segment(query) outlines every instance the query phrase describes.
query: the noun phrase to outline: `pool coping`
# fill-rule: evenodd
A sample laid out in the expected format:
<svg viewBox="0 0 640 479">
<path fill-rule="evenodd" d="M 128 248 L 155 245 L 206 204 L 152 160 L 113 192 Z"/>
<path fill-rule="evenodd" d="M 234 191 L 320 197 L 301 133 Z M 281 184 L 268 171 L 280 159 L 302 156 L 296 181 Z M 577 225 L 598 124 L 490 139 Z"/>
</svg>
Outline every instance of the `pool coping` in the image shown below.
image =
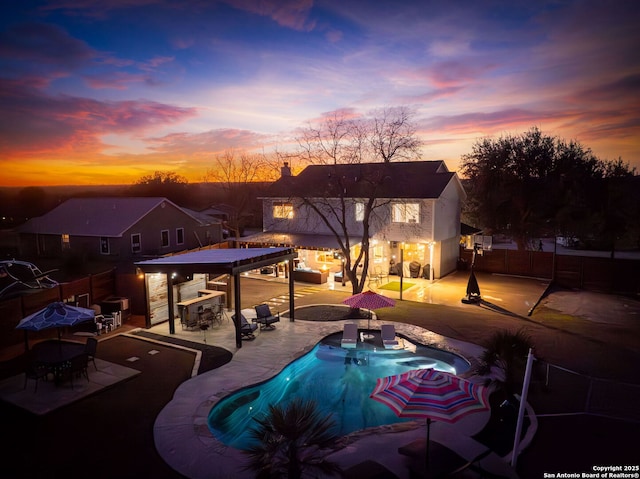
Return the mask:
<svg viewBox="0 0 640 479">
<path fill-rule="evenodd" d="M 242 451 L 225 445 L 210 434 L 207 422 L 209 411 L 221 399 L 239 389 L 267 380 L 281 371 L 289 363 L 312 349 L 323 337 L 342 331 L 345 322 L 357 322 L 359 329 L 367 329 L 367 319 L 356 320 L 350 319 L 326 322 L 298 320 L 294 322 L 281 321 L 274 331 L 260 332 L 255 341 L 248 342 L 241 348 L 235 351 L 231 361 L 221 367 L 195 377 L 182 384 L 175 392 L 174 396 L 157 417 L 154 426 L 154 438 L 158 453 L 173 469 L 192 479 L 232 477 L 236 479 L 254 477 L 254 473 L 245 468 L 247 457 Z M 439 423 L 432 430 L 432 438 L 440 438 L 442 442 L 452 441 L 456 443 L 456 451 L 463 457 L 471 459 L 487 448 L 469 437 L 478 432 L 488 419 L 488 414 L 474 414 L 463 420 L 455 426 Z M 473 363 L 482 351 L 480 346 L 447 338 L 417 326 L 394 322 L 398 334 L 418 343 L 456 353 Z M 387 427 L 378 428 L 375 437 L 385 432 L 393 433 L 399 445 L 424 436 L 424 428 L 416 427 L 399 428 Z M 333 457 L 345 466 L 356 464 L 365 458 L 357 454 L 359 439 Z M 460 429 L 474 430 L 461 443 Z M 365 434 L 363 442 L 371 442 L 378 439 Z M 367 445 L 366 453 L 371 456 L 371 445 Z M 373 329 L 378 329 L 381 322 L 375 321 Z M 397 448 L 391 448 L 397 457 Z M 388 449 L 388 442 L 382 445 Z"/>
</svg>

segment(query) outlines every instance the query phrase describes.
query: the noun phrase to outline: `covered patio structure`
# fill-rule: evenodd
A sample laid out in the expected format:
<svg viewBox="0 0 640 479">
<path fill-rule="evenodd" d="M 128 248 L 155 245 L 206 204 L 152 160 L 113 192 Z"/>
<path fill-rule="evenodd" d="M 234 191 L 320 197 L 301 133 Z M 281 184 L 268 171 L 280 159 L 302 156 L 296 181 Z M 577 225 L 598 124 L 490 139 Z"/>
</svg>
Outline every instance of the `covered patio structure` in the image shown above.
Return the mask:
<svg viewBox="0 0 640 479">
<path fill-rule="evenodd" d="M 167 298 L 169 314 L 169 334 L 175 334 L 174 313 L 173 283 L 172 278 L 174 274 L 186 276 L 195 273 L 217 275 L 228 274 L 233 278 L 235 319 L 236 346 L 241 349 L 242 345 L 239 313 L 241 309 L 240 275 L 245 272 L 267 266 L 287 261 L 289 269 L 289 299 L 290 321 L 294 321 L 294 312 L 295 308 L 294 299 L 293 260 L 298 254 L 291 248 L 242 248 L 238 249 L 213 249 L 203 250 L 138 262 L 134 263 L 143 273 L 160 273 L 166 275 L 167 287 Z"/>
</svg>

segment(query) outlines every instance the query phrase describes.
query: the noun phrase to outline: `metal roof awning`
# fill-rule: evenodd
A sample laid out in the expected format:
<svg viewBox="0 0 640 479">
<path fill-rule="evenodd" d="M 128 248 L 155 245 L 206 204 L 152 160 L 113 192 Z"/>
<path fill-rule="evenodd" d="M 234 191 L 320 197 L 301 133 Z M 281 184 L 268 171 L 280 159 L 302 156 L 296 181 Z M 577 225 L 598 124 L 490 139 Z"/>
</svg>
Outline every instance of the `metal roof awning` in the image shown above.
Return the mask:
<svg viewBox="0 0 640 479">
<path fill-rule="evenodd" d="M 333 235 L 320 235 L 296 233 L 276 232 L 263 232 L 246 237 L 240 238 L 240 242 L 246 244 L 252 244 L 282 246 L 287 246 L 305 249 L 334 250 L 340 249 L 337 238 Z M 361 243 L 360 238 L 350 238 L 350 246 Z"/>
<path fill-rule="evenodd" d="M 210 249 L 163 257 L 145 261 L 135 262 L 136 266 L 145 273 L 179 273 L 183 274 L 198 273 L 221 274 L 236 274 L 248 271 L 287 260 L 293 260 L 298 254 L 291 248 L 234 248 L 232 249 Z"/>
<path fill-rule="evenodd" d="M 293 272 L 293 259 L 298 256 L 293 248 L 236 248 L 232 249 L 212 249 L 196 251 L 134 263 L 143 273 L 164 273 L 167 277 L 167 299 L 169 315 L 169 334 L 175 334 L 174 315 L 173 282 L 171 278 L 174 273 L 186 276 L 193 273 L 222 274 L 228 274 L 233 277 L 234 311 L 238 314 L 241 309 L 241 301 L 240 274 L 244 272 L 285 261 L 289 261 L 289 295 L 290 321 L 294 321 L 295 310 Z M 236 332 L 236 348 L 242 347 L 241 322 L 237 317 L 234 321 Z"/>
</svg>

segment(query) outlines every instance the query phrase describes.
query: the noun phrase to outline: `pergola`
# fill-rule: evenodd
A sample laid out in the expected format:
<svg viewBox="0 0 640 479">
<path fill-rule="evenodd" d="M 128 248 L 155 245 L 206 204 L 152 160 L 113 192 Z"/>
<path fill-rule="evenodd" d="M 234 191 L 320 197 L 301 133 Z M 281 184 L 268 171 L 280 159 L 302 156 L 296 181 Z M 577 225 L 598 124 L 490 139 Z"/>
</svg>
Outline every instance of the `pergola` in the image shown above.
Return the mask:
<svg viewBox="0 0 640 479">
<path fill-rule="evenodd" d="M 234 297 L 236 344 L 238 348 L 242 347 L 240 314 L 241 308 L 240 273 L 287 261 L 289 266 L 289 299 L 290 321 L 294 321 L 294 312 L 295 308 L 294 299 L 293 260 L 297 255 L 293 248 L 241 248 L 239 249 L 213 249 L 203 250 L 134 263 L 143 273 L 161 273 L 166 275 L 169 316 L 169 328 L 170 334 L 175 334 L 175 327 L 173 318 L 174 304 L 172 275 L 177 274 L 183 276 L 188 276 L 195 273 L 216 275 L 229 274 L 234 278 Z"/>
</svg>

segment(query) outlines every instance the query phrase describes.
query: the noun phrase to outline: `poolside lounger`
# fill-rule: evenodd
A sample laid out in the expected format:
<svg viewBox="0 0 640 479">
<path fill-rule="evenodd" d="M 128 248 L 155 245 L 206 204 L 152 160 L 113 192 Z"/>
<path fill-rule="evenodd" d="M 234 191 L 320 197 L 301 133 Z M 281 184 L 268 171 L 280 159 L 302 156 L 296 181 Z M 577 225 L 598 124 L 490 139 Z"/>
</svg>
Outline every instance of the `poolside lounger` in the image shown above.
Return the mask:
<svg viewBox="0 0 640 479">
<path fill-rule="evenodd" d="M 395 339 L 396 337 L 395 330 L 395 326 L 390 324 L 385 324 L 381 326 L 381 334 L 383 345 L 386 349 L 397 349 L 401 348 L 399 341 Z"/>
<path fill-rule="evenodd" d="M 341 346 L 344 348 L 354 348 L 357 346 L 358 336 L 358 325 L 355 323 L 346 323 L 344 326 L 343 334 L 341 342 Z"/>
</svg>

